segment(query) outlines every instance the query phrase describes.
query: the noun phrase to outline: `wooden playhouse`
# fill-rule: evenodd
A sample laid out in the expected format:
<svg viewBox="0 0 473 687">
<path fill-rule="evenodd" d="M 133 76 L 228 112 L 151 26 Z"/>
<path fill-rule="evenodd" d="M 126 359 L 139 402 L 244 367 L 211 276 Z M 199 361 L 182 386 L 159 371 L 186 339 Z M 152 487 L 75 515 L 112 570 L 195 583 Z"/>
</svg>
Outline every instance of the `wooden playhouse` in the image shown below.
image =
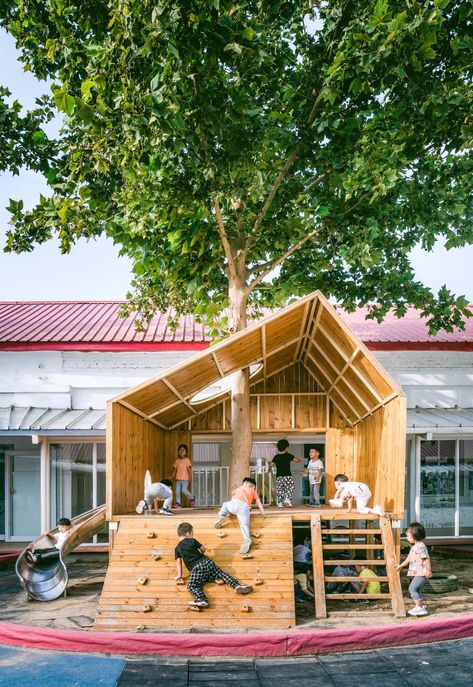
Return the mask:
<svg viewBox="0 0 473 687">
<path fill-rule="evenodd" d="M 327 551 L 364 549 L 368 560 L 379 549 L 389 590 L 377 597 L 389 597 L 397 617 L 405 614 L 398 574 L 393 570 L 399 542 L 398 522 L 404 515 L 406 396 L 319 291 L 287 307 L 110 401 L 107 408 L 107 517 L 110 522 L 111 557 L 95 627 L 101 630 L 133 630 L 140 626 L 156 629 L 213 628 L 279 628 L 295 626 L 294 587 L 292 564 L 292 524 L 306 522 L 311 529 L 316 597 L 316 617 L 326 617 L 326 599 L 344 597 L 325 594 Z M 177 517 L 135 514 L 136 505 L 142 494 L 144 473 L 149 468 L 154 478 L 170 475 L 179 443 L 190 445 L 199 436 L 231 434 L 229 391 L 195 402 L 196 395 L 237 370 L 250 366 L 252 427 L 254 437 L 274 435 L 274 440 L 285 437 L 324 435 L 327 499 L 333 495 L 333 476 L 340 471 L 370 485 L 374 503 L 380 503 L 390 516 L 378 519 L 324 508 L 316 510 L 303 506 L 282 512 L 269 508 L 267 517 L 252 516 L 252 526 L 257 535 L 251 560 L 242 560 L 239 554 L 240 535 L 237 523 L 230 524 L 221 539 L 213 527 L 216 510 L 195 509 L 176 513 Z M 259 582 L 244 604 L 229 588 L 209 584 L 210 608 L 198 614 L 187 611 L 188 591 L 175 585 L 174 549 L 178 522 L 191 520 L 197 537 L 209 548 L 216 563 L 244 582 Z M 348 522 L 349 542 L 337 543 L 335 524 L 342 519 Z"/>
</svg>

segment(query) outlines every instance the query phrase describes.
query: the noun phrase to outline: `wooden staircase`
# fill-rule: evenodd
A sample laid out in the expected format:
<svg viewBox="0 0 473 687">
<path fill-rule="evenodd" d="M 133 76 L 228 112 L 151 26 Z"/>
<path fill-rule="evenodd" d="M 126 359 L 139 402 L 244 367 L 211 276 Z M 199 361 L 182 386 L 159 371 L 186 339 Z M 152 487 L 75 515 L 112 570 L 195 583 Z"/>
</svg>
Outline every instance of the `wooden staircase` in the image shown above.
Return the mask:
<svg viewBox="0 0 473 687">
<path fill-rule="evenodd" d="M 191 629 L 280 629 L 295 626 L 295 610 L 292 553 L 293 544 L 291 516 L 251 516 L 251 531 L 261 536 L 253 539 L 252 558 L 243 560 L 239 552 L 242 541 L 237 519 L 232 516 L 221 530 L 214 529 L 215 515 L 193 511 L 172 517 L 158 515 L 122 516 L 119 521 L 94 628 L 103 631 L 185 631 Z M 254 591 L 246 596 L 237 595 L 228 585 L 207 584 L 205 589 L 210 606 L 197 612 L 189 610 L 188 602 L 191 598 L 186 586 L 177 585 L 175 579 L 176 571 L 174 549 L 179 540 L 176 533 L 178 523 L 189 520 L 194 528 L 194 537 L 207 547 L 207 553 L 217 565 L 241 582 L 254 585 Z M 258 578 L 263 583 L 255 585 Z M 149 538 L 154 531 L 155 537 Z"/>
<path fill-rule="evenodd" d="M 385 566 L 386 576 L 369 578 L 380 583 L 387 583 L 389 591 L 385 593 L 373 594 L 364 593 L 362 599 L 390 599 L 394 615 L 400 619 L 406 615 L 399 575 L 395 568 L 397 560 L 390 520 L 387 516 L 363 515 L 356 513 L 342 515 L 344 520 L 350 520 L 350 528 L 344 529 L 325 527 L 320 514 L 311 515 L 311 537 L 313 557 L 316 618 L 327 618 L 327 600 L 354 599 L 354 594 L 326 593 L 324 583 L 360 581 L 358 577 L 333 577 L 325 574 L 325 568 L 331 566 L 364 564 L 368 566 Z M 328 559 L 325 555 L 328 551 L 365 551 L 365 558 L 348 560 L 346 558 Z M 382 559 L 376 559 L 373 553 L 378 550 L 384 551 Z M 379 529 L 371 529 L 372 522 L 379 519 Z M 355 525 L 361 521 L 365 522 L 366 528 Z M 374 542 L 377 534 L 379 542 Z M 337 543 L 332 542 L 338 537 Z"/>
</svg>

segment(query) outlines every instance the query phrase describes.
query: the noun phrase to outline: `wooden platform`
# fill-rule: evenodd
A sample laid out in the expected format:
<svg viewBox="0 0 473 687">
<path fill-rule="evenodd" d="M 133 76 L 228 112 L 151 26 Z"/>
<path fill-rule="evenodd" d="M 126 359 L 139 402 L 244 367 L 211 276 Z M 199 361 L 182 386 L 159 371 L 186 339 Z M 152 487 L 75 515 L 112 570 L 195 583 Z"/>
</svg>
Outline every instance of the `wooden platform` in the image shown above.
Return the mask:
<svg viewBox="0 0 473 687">
<path fill-rule="evenodd" d="M 295 626 L 295 610 L 292 553 L 293 544 L 291 514 L 286 511 L 261 517 L 257 515 L 251 515 L 251 531 L 260 534 L 252 546 L 253 559 L 243 560 L 239 552 L 242 541 L 240 529 L 235 517 L 229 518 L 224 528 L 216 530 L 214 526 L 216 515 L 215 511 L 184 510 L 171 517 L 159 515 L 130 515 L 120 516 L 94 629 L 105 631 L 134 631 L 138 628 L 159 631 L 188 630 L 192 627 L 212 629 L 283 629 Z M 225 585 L 207 584 L 205 588 L 210 606 L 197 612 L 189 610 L 188 603 L 191 598 L 186 586 L 178 586 L 175 581 L 176 571 L 174 549 L 178 541 L 176 530 L 179 522 L 192 521 L 195 537 L 208 548 L 208 554 L 216 564 L 241 582 L 253 585 L 258 577 L 263 584 L 255 586 L 253 593 L 243 596 L 235 594 L 233 589 Z M 143 576 L 147 578 L 145 584 L 138 582 Z M 157 536 L 152 539 L 147 537 L 153 531 Z M 153 552 L 162 557 L 154 561 Z M 218 537 L 218 532 L 226 533 L 223 538 Z M 145 612 L 145 606 L 151 607 L 151 611 Z"/>
</svg>

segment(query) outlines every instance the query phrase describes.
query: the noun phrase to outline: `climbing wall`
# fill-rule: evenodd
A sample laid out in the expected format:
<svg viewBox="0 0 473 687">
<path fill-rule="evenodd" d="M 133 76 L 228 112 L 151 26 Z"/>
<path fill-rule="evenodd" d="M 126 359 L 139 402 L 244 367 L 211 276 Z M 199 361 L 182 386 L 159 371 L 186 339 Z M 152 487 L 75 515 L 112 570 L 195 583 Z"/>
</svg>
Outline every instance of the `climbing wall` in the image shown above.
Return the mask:
<svg viewBox="0 0 473 687">
<path fill-rule="evenodd" d="M 295 614 L 292 559 L 292 525 L 290 516 L 251 516 L 251 530 L 255 535 L 251 552 L 252 558 L 243 559 L 239 552 L 242 541 L 239 525 L 234 517 L 228 518 L 226 526 L 219 530 L 214 528 L 215 516 L 194 511 L 170 517 L 155 515 L 121 517 L 115 539 L 94 628 L 103 631 L 185 631 L 192 627 L 222 630 L 247 628 L 252 629 L 283 629 L 295 626 Z M 254 591 L 248 595 L 238 595 L 227 585 L 207 584 L 205 588 L 210 607 L 197 611 L 189 610 L 188 601 L 192 598 L 185 586 L 177 585 L 174 549 L 179 540 L 176 533 L 178 523 L 189 520 L 193 525 L 195 538 L 207 547 L 207 555 L 241 583 L 254 585 Z"/>
</svg>

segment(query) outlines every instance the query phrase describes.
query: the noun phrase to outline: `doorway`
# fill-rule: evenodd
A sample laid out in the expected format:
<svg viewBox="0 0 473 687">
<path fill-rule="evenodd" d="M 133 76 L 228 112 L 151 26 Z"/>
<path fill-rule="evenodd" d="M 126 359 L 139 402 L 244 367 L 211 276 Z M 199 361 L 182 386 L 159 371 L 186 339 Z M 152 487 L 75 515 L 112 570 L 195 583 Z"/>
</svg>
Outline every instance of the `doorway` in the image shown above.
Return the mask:
<svg viewBox="0 0 473 687">
<path fill-rule="evenodd" d="M 39 453 L 7 451 L 5 455 L 5 540 L 10 541 L 24 541 L 36 539 L 40 533 L 41 514 L 40 507 L 41 501 L 40 478 L 40 457 Z"/>
</svg>

